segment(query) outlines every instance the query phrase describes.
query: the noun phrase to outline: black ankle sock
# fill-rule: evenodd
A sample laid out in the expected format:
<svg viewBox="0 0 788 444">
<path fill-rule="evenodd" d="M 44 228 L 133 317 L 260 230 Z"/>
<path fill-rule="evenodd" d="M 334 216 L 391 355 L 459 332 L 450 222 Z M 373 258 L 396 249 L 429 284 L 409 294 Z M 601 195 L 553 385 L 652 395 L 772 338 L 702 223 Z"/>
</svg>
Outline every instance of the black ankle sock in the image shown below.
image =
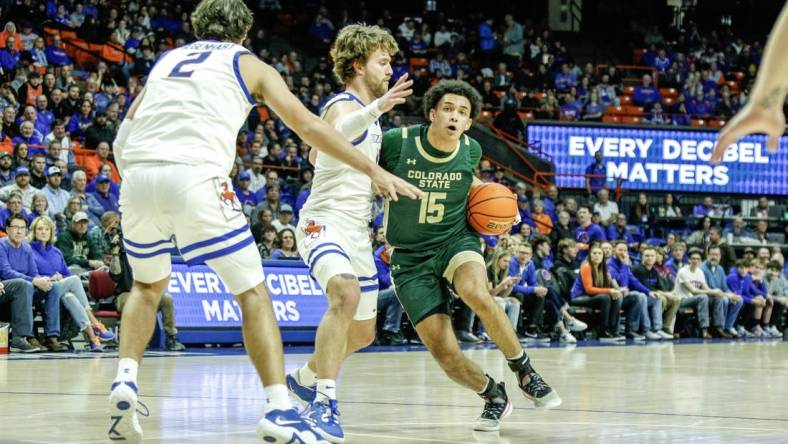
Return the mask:
<svg viewBox="0 0 788 444">
<path fill-rule="evenodd" d="M 487 382 L 485 387 L 482 391 L 477 393 L 478 394 L 483 398 L 488 397 L 491 395 L 493 395 L 496 390 L 497 385 L 493 379 L 493 378 L 488 375 L 485 375 L 487 379 Z"/>
<path fill-rule="evenodd" d="M 511 359 L 507 359 L 509 368 L 516 373 L 526 372 L 524 373 L 532 373 L 533 369 L 530 364 L 530 360 L 527 354 L 523 350 L 522 356 L 515 358 Z"/>
</svg>

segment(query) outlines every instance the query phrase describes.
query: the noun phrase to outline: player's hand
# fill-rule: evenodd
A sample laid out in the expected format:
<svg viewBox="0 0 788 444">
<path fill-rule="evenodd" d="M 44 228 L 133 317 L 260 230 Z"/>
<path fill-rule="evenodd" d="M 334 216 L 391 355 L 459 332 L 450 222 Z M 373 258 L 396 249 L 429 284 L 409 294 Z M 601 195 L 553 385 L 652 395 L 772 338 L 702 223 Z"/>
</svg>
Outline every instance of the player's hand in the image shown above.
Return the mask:
<svg viewBox="0 0 788 444">
<path fill-rule="evenodd" d="M 370 177 L 373 183 L 373 190 L 377 189 L 383 197 L 388 198 L 394 201 L 398 201 L 398 194 L 414 199 L 422 198 L 423 194 L 420 189 L 400 178 L 389 173 L 378 166 Z"/>
<path fill-rule="evenodd" d="M 785 117 L 782 109 L 784 98 L 779 99 L 777 107 L 764 108 L 753 98 L 730 120 L 720 132 L 716 147 L 711 159 L 711 163 L 717 163 L 721 161 L 726 148 L 744 136 L 755 133 L 763 133 L 768 136 L 767 147 L 770 152 L 776 152 L 780 136 L 784 133 L 786 124 Z"/>
<path fill-rule="evenodd" d="M 382 113 L 388 112 L 397 105 L 405 103 L 405 98 L 411 95 L 413 91 L 411 88 L 413 81 L 408 79 L 408 74 L 406 73 L 401 76 L 387 93 L 378 99 L 378 107 Z"/>
</svg>

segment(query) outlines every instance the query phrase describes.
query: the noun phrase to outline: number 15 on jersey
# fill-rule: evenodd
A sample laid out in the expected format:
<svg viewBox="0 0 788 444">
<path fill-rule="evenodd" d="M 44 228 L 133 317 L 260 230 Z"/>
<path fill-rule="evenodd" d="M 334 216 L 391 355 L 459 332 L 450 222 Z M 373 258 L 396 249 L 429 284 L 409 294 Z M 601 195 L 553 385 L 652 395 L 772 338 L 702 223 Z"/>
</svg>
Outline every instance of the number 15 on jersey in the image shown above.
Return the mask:
<svg viewBox="0 0 788 444">
<path fill-rule="evenodd" d="M 432 224 L 441 222 L 444 217 L 444 204 L 439 202 L 441 200 L 445 200 L 447 197 L 447 193 L 443 192 L 428 192 L 421 200 L 419 215 L 419 224 L 427 223 Z"/>
</svg>

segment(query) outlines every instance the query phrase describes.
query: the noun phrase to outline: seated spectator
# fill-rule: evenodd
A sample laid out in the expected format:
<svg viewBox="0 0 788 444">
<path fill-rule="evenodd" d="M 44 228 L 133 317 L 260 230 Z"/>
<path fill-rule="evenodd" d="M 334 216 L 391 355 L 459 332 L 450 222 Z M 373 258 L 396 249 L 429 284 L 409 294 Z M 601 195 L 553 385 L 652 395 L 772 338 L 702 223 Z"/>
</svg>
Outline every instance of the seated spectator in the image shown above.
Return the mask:
<svg viewBox="0 0 788 444">
<path fill-rule="evenodd" d="M 113 161 L 109 157 L 111 153 L 109 143 L 106 141 L 102 141 L 97 144 L 96 153 L 94 156 L 88 156 L 84 163 L 85 172 L 87 176 L 88 180 L 93 180 L 97 175 L 101 173 L 101 169 L 106 165 L 110 166 L 111 171 L 108 175 L 112 180 L 119 181 L 120 179 L 119 173 Z"/>
<path fill-rule="evenodd" d="M 111 332 L 100 322 L 94 317 L 80 278 L 70 274 L 62 253 L 54 244 L 54 222 L 45 215 L 34 220 L 31 226 L 29 237 L 30 245 L 33 251 L 38 272 L 42 276 L 50 279 L 53 283 L 53 288 L 60 296 L 60 301 L 80 327 L 88 343 L 90 352 L 103 352 L 101 341 L 109 341 L 114 339 L 115 335 Z"/>
<path fill-rule="evenodd" d="M 722 237 L 720 227 L 714 226 L 709 229 L 708 241 L 704 246 L 708 256 L 708 250 L 715 247 L 721 250 L 721 259 L 720 263 L 726 272 L 735 264 L 737 258 L 734 250 Z"/>
<path fill-rule="evenodd" d="M 88 215 L 91 226 L 99 225 L 99 220 L 104 211 L 104 207 L 98 202 L 94 196 L 86 192 L 87 181 L 87 177 L 84 171 L 75 171 L 72 176 L 71 185 L 71 196 L 80 198 L 80 210 L 84 212 Z"/>
<path fill-rule="evenodd" d="M 760 324 L 763 317 L 767 301 L 766 297 L 768 293 L 763 289 L 759 288 L 753 284 L 752 273 L 752 263 L 750 259 L 746 257 L 738 260 L 737 260 L 735 269 L 731 270 L 726 279 L 729 289 L 736 294 L 741 295 L 747 308 L 742 318 L 744 325 L 740 325 L 738 331 L 739 335 L 743 337 L 753 336 L 763 336 L 764 332 Z"/>
<path fill-rule="evenodd" d="M 657 125 L 665 125 L 670 123 L 670 118 L 663 113 L 663 109 L 661 103 L 657 102 L 658 103 L 654 103 L 650 111 L 644 116 L 643 121 L 650 124 Z"/>
<path fill-rule="evenodd" d="M 568 64 L 565 63 L 561 65 L 561 71 L 555 75 L 555 87 L 558 92 L 563 92 L 567 91 L 572 87 L 577 86 L 577 78 L 575 73 L 571 71 Z"/>
<path fill-rule="evenodd" d="M 85 188 L 86 192 L 91 193 L 95 192 L 97 188 L 97 178 L 102 175 L 110 178 L 109 189 L 109 193 L 115 196 L 115 198 L 119 198 L 120 193 L 120 189 L 119 185 L 115 181 L 113 170 L 113 165 L 107 163 L 101 165 L 99 170 L 99 174 L 93 178 Z"/>
<path fill-rule="evenodd" d="M 607 227 L 607 241 L 623 240 L 631 249 L 638 250 L 638 243 L 634 241 L 634 239 L 627 229 L 627 223 L 626 215 L 622 214 L 616 214 L 616 223 Z"/>
<path fill-rule="evenodd" d="M 518 114 L 516 106 L 507 105 L 503 107 L 502 111 L 494 118 L 493 125 L 496 128 L 510 135 L 519 140 L 523 140 L 525 133 L 525 126 L 522 120 Z"/>
<path fill-rule="evenodd" d="M 697 217 L 702 217 L 706 216 L 711 217 L 721 217 L 730 216 L 730 207 L 726 205 L 719 205 L 715 204 L 713 198 L 710 196 L 705 196 L 702 203 L 694 207 L 693 211 L 693 215 Z"/>
<path fill-rule="evenodd" d="M 697 223 L 697 229 L 686 239 L 686 243 L 690 246 L 699 246 L 701 247 L 709 243 L 709 234 L 712 227 L 712 222 L 711 217 L 707 216 L 703 216 Z"/>
<path fill-rule="evenodd" d="M 270 209 L 264 209 L 257 213 L 257 218 L 255 223 L 251 226 L 251 230 L 256 243 L 260 243 L 262 238 L 263 228 L 269 226 L 273 220 L 272 214 Z"/>
<path fill-rule="evenodd" d="M 19 124 L 19 135 L 12 139 L 12 143 L 17 144 L 25 143 L 28 147 L 32 147 L 39 149 L 44 144 L 43 137 L 35 128 L 33 122 L 25 120 Z"/>
<path fill-rule="evenodd" d="M 731 291 L 727 284 L 726 273 L 721 264 L 722 255 L 720 246 L 712 245 L 707 248 L 707 260 L 703 263 L 702 268 L 709 288 L 720 290 L 719 296 L 713 295 L 709 298 L 709 309 L 711 316 L 711 321 L 716 331 L 717 336 L 727 339 L 734 338 L 739 338 L 739 334 L 733 326 L 743 305 L 743 298 Z"/>
<path fill-rule="evenodd" d="M 100 204 L 103 209 L 102 214 L 109 211 L 119 212 L 119 205 L 117 197 L 110 192 L 111 178 L 103 174 L 96 177 L 96 191 L 89 194 Z"/>
<path fill-rule="evenodd" d="M 768 222 L 765 220 L 759 220 L 756 224 L 756 231 L 750 237 L 758 244 L 764 245 L 772 243 L 767 234 L 768 230 Z"/>
<path fill-rule="evenodd" d="M 71 150 L 72 146 L 71 140 L 65 129 L 65 124 L 63 120 L 59 119 L 54 122 L 52 132 L 45 136 L 45 140 L 48 144 L 48 154 L 46 160 L 48 166 L 52 166 L 58 158 L 65 162 L 70 166 L 76 165 L 75 159 Z"/>
<path fill-rule="evenodd" d="M 35 188 L 41 190 L 46 185 L 47 181 L 45 174 L 46 164 L 45 155 L 39 151 L 38 153 L 34 154 L 29 168 L 30 174 L 30 184 Z"/>
<path fill-rule="evenodd" d="M 435 58 L 431 60 L 429 64 L 428 70 L 433 76 L 437 72 L 441 72 L 442 76 L 446 78 L 451 77 L 453 73 L 452 68 L 449 62 L 444 58 L 444 54 L 440 51 L 435 54 Z"/>
<path fill-rule="evenodd" d="M 29 284 L 27 280 L 7 274 L 0 270 L 0 290 L 0 304 L 10 304 L 12 337 L 9 343 L 11 352 L 32 353 L 41 351 L 42 347 L 33 334 L 33 288 Z M 8 245 L 9 239 L 1 239 L 0 248 Z M 15 224 L 21 227 L 21 221 Z M 0 252 L 0 257 L 4 256 Z"/>
<path fill-rule="evenodd" d="M 93 124 L 93 104 L 88 100 L 83 100 L 78 111 L 71 115 L 66 128 L 72 140 L 75 139 L 84 142 L 86 130 Z"/>
<path fill-rule="evenodd" d="M 621 290 L 617 289 L 609 273 L 602 249 L 598 244 L 593 244 L 590 248 L 586 259 L 580 267 L 580 273 L 574 281 L 571 291 L 571 305 L 600 309 L 600 318 L 596 328 L 599 340 L 603 342 L 613 342 L 624 341 L 625 337 L 619 334 L 619 325 L 620 313 L 623 297 Z"/>
<path fill-rule="evenodd" d="M 591 244 L 595 242 L 607 240 L 602 228 L 598 225 L 592 222 L 590 209 L 586 206 L 581 206 L 577 212 L 577 225 L 574 238 L 580 251 L 578 257 L 581 261 L 584 259 Z"/>
<path fill-rule="evenodd" d="M 97 111 L 91 125 L 86 128 L 84 134 L 84 140 L 86 148 L 98 148 L 101 142 L 106 142 L 109 150 L 109 143 L 114 140 L 115 136 L 114 128 L 108 124 L 106 113 L 105 111 Z"/>
<path fill-rule="evenodd" d="M 594 204 L 593 211 L 600 214 L 600 224 L 606 227 L 612 224 L 616 221 L 616 215 L 620 212 L 616 202 L 609 200 L 609 191 L 603 187 L 597 193 L 599 200 Z"/>
<path fill-rule="evenodd" d="M 6 202 L 10 198 L 11 194 L 16 193 L 22 197 L 22 203 L 25 209 L 31 209 L 33 197 L 39 190 L 30 185 L 30 173 L 28 167 L 17 167 L 15 171 L 15 183 L 4 187 L 0 189 L 0 200 Z"/>
<path fill-rule="evenodd" d="M 510 260 L 509 275 L 517 278 L 512 289 L 508 294 L 515 298 L 522 304 L 524 316 L 523 321 L 530 322 L 523 328 L 515 328 L 516 331 L 521 332 L 527 338 L 535 340 L 543 339 L 550 340 L 545 336 L 540 334 L 540 328 L 543 324 L 546 300 L 548 289 L 537 284 L 536 269 L 532 261 L 533 249 L 529 243 L 524 243 L 516 247 L 515 251 L 516 255 L 515 260 Z M 498 279 L 499 283 L 504 279 Z"/>
<path fill-rule="evenodd" d="M 279 232 L 278 243 L 280 247 L 274 250 L 269 258 L 270 259 L 296 259 L 300 260 L 301 258 L 295 243 L 295 231 L 289 228 L 286 228 Z"/>
<path fill-rule="evenodd" d="M 709 314 L 709 297 L 718 297 L 722 295 L 722 290 L 709 288 L 706 282 L 705 276 L 700 266 L 703 259 L 703 255 L 700 249 L 694 248 L 689 251 L 689 263 L 678 270 L 675 281 L 675 290 L 681 299 L 680 304 L 680 308 L 694 308 L 701 328 L 701 337 L 708 340 L 712 337 L 708 331 L 710 323 Z"/>
<path fill-rule="evenodd" d="M 0 226 L 5 227 L 7 222 L 12 215 L 18 215 L 29 221 L 30 219 L 30 213 L 23 207 L 21 194 L 17 192 L 13 192 L 6 202 L 6 207 L 1 209 L 0 210 Z"/>
<path fill-rule="evenodd" d="M 618 106 L 619 104 L 618 93 L 617 95 L 616 89 L 610 82 L 610 75 L 606 73 L 602 75 L 600 82 L 595 89 L 600 99 L 600 103 L 606 106 Z"/>
<path fill-rule="evenodd" d="M 81 200 L 77 197 L 69 197 L 66 207 L 60 212 L 55 214 L 56 229 L 56 233 L 62 233 L 70 227 L 72 217 L 78 212 L 81 211 Z"/>
<path fill-rule="evenodd" d="M 551 233 L 553 226 L 552 219 L 544 211 L 544 201 L 537 199 L 533 201 L 533 212 L 531 213 L 531 217 L 535 224 L 536 230 L 539 234 L 545 235 L 549 235 Z"/>
<path fill-rule="evenodd" d="M 291 206 L 287 204 L 282 204 L 279 214 L 278 218 L 272 221 L 271 224 L 278 232 L 282 232 L 282 230 L 288 229 L 295 232 L 295 227 L 293 224 L 293 210 Z"/>
<path fill-rule="evenodd" d="M 590 93 L 589 99 L 583 111 L 582 120 L 587 121 L 601 121 L 603 115 L 605 111 L 607 105 L 600 102 L 599 93 L 597 89 L 593 89 Z"/>
<path fill-rule="evenodd" d="M 650 111 L 653 105 L 660 102 L 662 99 L 658 88 L 652 84 L 652 77 L 648 74 L 644 74 L 642 78 L 642 83 L 634 88 L 633 101 L 636 105 L 644 107 L 648 111 Z"/>
<path fill-rule="evenodd" d="M 20 63 L 21 53 L 17 46 L 17 39 L 12 36 L 8 36 L 5 42 L 5 46 L 0 51 L 0 68 L 6 72 L 14 72 L 15 67 Z"/>
<path fill-rule="evenodd" d="M 673 327 L 675 323 L 675 319 L 680 303 L 679 297 L 672 291 L 672 287 L 668 281 L 662 277 L 656 267 L 658 252 L 654 247 L 646 246 L 641 254 L 642 258 L 641 263 L 631 268 L 632 272 L 636 279 L 641 283 L 660 300 L 662 307 L 661 321 L 662 328 L 655 331 L 658 336 L 662 339 L 673 339 Z M 641 313 L 641 315 L 647 315 L 647 313 Z"/>
<path fill-rule="evenodd" d="M 628 245 L 623 241 L 617 241 L 612 248 L 611 257 L 607 259 L 607 266 L 611 276 L 622 293 L 622 309 L 627 312 L 627 337 L 634 340 L 658 340 L 662 338 L 655 332 L 662 329 L 662 307 L 660 299 L 641 283 L 637 279 L 631 272 Z M 643 330 L 643 334 L 638 333 Z"/>
<path fill-rule="evenodd" d="M 10 185 L 14 182 L 14 173 L 12 169 L 12 158 L 10 154 L 6 152 L 0 152 L 0 188 Z"/>
<path fill-rule="evenodd" d="M 560 211 L 558 214 L 557 222 L 553 227 L 550 234 L 551 241 L 555 247 L 557 246 L 559 241 L 563 239 L 573 239 L 575 236 L 576 225 L 572 222 L 570 215 L 567 211 Z"/>
<path fill-rule="evenodd" d="M 687 244 L 681 241 L 677 241 L 670 247 L 670 258 L 664 261 L 664 266 L 670 273 L 674 280 L 679 270 L 687 265 L 685 258 L 685 254 L 687 250 Z"/>
<path fill-rule="evenodd" d="M 663 204 L 658 207 L 657 212 L 660 217 L 682 217 L 683 214 L 672 193 L 666 193 Z"/>
<path fill-rule="evenodd" d="M 70 228 L 60 233 L 56 243 L 56 245 L 63 254 L 71 274 L 81 276 L 90 272 L 90 271 L 99 269 L 105 266 L 101 256 L 102 252 L 101 246 L 99 245 L 88 236 L 88 215 L 82 211 L 78 211 L 72 218 Z"/>
<path fill-rule="evenodd" d="M 265 191 L 264 195 L 265 197 L 255 208 L 252 212 L 252 220 L 256 220 L 258 213 L 264 209 L 269 209 L 271 212 L 274 218 L 278 218 L 279 213 L 283 204 L 280 200 L 280 189 L 278 185 L 266 186 L 257 192 L 258 199 L 261 192 Z"/>
<path fill-rule="evenodd" d="M 508 250 L 498 247 L 487 265 L 488 286 L 488 290 L 498 306 L 504 311 L 509 319 L 512 326 L 513 330 L 518 331 L 521 303 L 519 299 L 511 296 L 512 291 L 516 283 L 520 281 L 520 275 L 509 275 L 511 259 L 511 254 Z"/>
<path fill-rule="evenodd" d="M 762 196 L 758 198 L 757 205 L 751 208 L 749 215 L 751 217 L 757 217 L 765 219 L 769 217 L 769 202 L 767 196 Z"/>
<path fill-rule="evenodd" d="M 680 103 L 675 106 L 675 110 L 671 117 L 671 124 L 678 126 L 690 126 L 691 122 L 691 118 L 687 110 L 686 104 Z"/>
<path fill-rule="evenodd" d="M 783 324 L 785 316 L 786 308 L 788 305 L 788 297 L 785 277 L 782 272 L 783 267 L 779 261 L 772 260 L 767 263 L 766 274 L 764 279 L 769 297 L 773 299 L 773 310 L 770 325 L 763 329 L 773 337 L 783 337 L 781 330 L 785 328 Z"/>
<path fill-rule="evenodd" d="M 402 308 L 396 296 L 395 289 L 392 285 L 390 270 L 390 256 L 392 248 L 387 242 L 378 247 L 374 253 L 374 257 L 377 271 L 377 279 L 379 287 L 377 307 L 378 312 L 385 318 L 378 336 L 378 343 L 382 345 L 401 345 L 407 343 L 401 333 Z"/>
<path fill-rule="evenodd" d="M 707 117 L 714 112 L 714 106 L 711 101 L 705 98 L 703 90 L 699 88 L 695 93 L 692 99 L 689 100 L 686 108 L 689 114 L 703 118 Z"/>
<path fill-rule="evenodd" d="M 55 289 L 50 279 L 39 274 L 32 248 L 25 240 L 28 224 L 26 219 L 19 215 L 13 215 L 8 218 L 5 225 L 8 236 L 0 240 L 0 277 L 3 281 L 10 280 L 21 280 L 22 291 L 30 295 L 34 303 L 40 303 L 44 305 L 44 315 L 46 340 L 43 345 L 32 339 L 27 339 L 31 346 L 55 352 L 61 352 L 69 350 L 67 346 L 59 342 L 58 338 L 60 334 L 60 307 L 61 293 Z"/>
<path fill-rule="evenodd" d="M 733 218 L 732 225 L 723 231 L 725 237 L 728 243 L 745 243 L 747 240 L 752 238 L 752 234 L 742 216 L 738 215 Z"/>
<path fill-rule="evenodd" d="M 239 173 L 238 178 L 238 184 L 234 191 L 241 204 L 244 209 L 244 213 L 250 214 L 257 205 L 258 202 L 254 192 L 250 189 L 252 176 L 249 171 L 244 170 Z"/>
<path fill-rule="evenodd" d="M 50 219 L 54 219 L 54 213 L 50 212 L 48 201 L 46 195 L 42 192 L 37 192 L 34 197 L 33 202 L 33 208 L 28 217 L 29 223 L 32 224 L 32 222 L 35 218 L 43 216 L 49 217 Z"/>
</svg>

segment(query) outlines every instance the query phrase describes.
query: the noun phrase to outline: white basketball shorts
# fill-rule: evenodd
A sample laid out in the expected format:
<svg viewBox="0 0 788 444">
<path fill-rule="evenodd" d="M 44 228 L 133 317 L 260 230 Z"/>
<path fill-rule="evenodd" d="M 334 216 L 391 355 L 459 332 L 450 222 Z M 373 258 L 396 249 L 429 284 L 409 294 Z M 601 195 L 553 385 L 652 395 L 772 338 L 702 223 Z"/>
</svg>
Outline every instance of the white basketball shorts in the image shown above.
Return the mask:
<svg viewBox="0 0 788 444">
<path fill-rule="evenodd" d="M 296 232 L 297 247 L 302 258 L 321 287 L 325 292 L 330 279 L 341 274 L 349 274 L 357 277 L 361 290 L 361 297 L 354 320 L 367 320 L 375 318 L 377 314 L 377 300 L 378 288 L 377 271 L 374 261 L 373 252 L 368 230 L 363 225 L 343 223 L 335 218 L 302 212 Z"/>
<path fill-rule="evenodd" d="M 204 263 L 214 270 L 233 294 L 239 294 L 263 282 L 263 272 L 260 257 L 239 201 L 235 196 L 230 178 L 217 176 L 215 168 L 163 163 L 159 164 L 131 166 L 125 170 L 120 198 L 121 223 L 126 251 L 136 281 L 153 284 L 171 275 L 170 253 L 180 254 L 189 266 Z"/>
</svg>

